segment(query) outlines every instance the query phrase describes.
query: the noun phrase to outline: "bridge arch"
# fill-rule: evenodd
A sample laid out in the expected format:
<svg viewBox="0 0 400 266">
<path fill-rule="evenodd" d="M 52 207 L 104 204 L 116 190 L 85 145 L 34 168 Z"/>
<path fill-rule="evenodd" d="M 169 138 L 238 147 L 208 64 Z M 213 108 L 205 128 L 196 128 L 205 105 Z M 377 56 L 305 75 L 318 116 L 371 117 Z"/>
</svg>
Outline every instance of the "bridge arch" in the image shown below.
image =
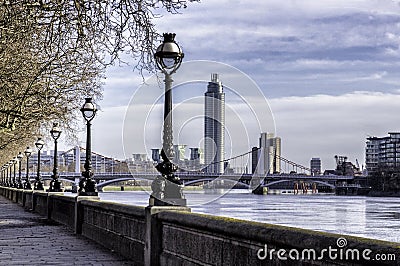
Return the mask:
<svg viewBox="0 0 400 266">
<path fill-rule="evenodd" d="M 75 180 L 72 180 L 64 178 L 59 177 L 58 179 L 61 181 L 63 181 L 69 183 L 75 184 Z M 46 180 L 52 180 L 52 178 L 50 177 L 44 177 L 41 179 Z"/>
<path fill-rule="evenodd" d="M 184 183 L 184 186 L 188 186 L 201 182 L 211 182 L 217 180 L 221 180 L 234 183 L 237 184 L 239 184 L 249 189 L 250 187 L 251 186 L 247 184 L 242 182 L 230 179 L 226 179 L 220 178 L 217 179 L 213 178 L 201 178 L 203 179 L 198 179 L 189 181 Z"/>
<path fill-rule="evenodd" d="M 123 181 L 127 181 L 132 180 L 134 181 L 139 180 L 145 180 L 149 181 L 149 179 L 129 177 L 125 177 L 123 178 L 118 178 L 110 180 L 105 181 L 100 183 L 96 185 L 97 189 L 101 189 L 106 186 L 111 184 Z"/>
<path fill-rule="evenodd" d="M 316 180 L 307 180 L 303 182 L 312 183 L 316 183 L 331 187 L 332 188 L 336 188 L 336 186 L 331 184 L 327 182 Z M 298 182 L 298 180 L 293 180 L 286 179 L 282 180 L 279 180 L 275 181 L 262 185 L 262 187 L 268 187 L 275 184 L 291 181 L 296 182 Z"/>
</svg>

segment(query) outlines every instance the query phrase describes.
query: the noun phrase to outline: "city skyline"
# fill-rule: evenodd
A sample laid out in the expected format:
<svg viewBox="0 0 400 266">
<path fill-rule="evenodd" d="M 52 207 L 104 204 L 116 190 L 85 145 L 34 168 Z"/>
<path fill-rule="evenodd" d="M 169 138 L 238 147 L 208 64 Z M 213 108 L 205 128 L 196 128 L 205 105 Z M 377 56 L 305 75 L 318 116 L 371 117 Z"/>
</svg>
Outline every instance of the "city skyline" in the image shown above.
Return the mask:
<svg viewBox="0 0 400 266">
<path fill-rule="evenodd" d="M 321 3 L 306 0 L 293 2 L 269 1 L 254 1 L 208 1 L 204 3 L 194 3 L 177 15 L 164 14 L 156 23 L 160 32 L 176 32 L 176 39 L 186 54 L 184 61 L 195 60 L 213 60 L 232 65 L 250 76 L 259 86 L 268 100 L 275 118 L 276 132 L 284 141 L 281 155 L 306 166 L 312 157 L 320 157 L 324 168 L 335 168 L 334 155 L 346 155 L 353 163 L 356 159 L 364 165 L 365 137 L 385 135 L 387 131 L 399 131 L 400 119 L 396 115 L 400 110 L 396 103 L 400 98 L 399 79 L 397 73 L 400 69 L 399 59 L 400 31 L 399 4 L 395 1 L 325 1 Z M 130 67 L 115 67 L 107 70 L 103 102 L 99 102 L 102 110 L 93 122 L 93 149 L 110 156 L 124 158 L 121 133 L 126 109 L 130 99 L 142 82 L 142 77 L 137 73 L 132 72 Z M 219 12 L 222 8 L 230 12 Z M 196 31 L 191 30 L 197 24 Z M 106 131 L 110 134 L 100 134 Z"/>
</svg>

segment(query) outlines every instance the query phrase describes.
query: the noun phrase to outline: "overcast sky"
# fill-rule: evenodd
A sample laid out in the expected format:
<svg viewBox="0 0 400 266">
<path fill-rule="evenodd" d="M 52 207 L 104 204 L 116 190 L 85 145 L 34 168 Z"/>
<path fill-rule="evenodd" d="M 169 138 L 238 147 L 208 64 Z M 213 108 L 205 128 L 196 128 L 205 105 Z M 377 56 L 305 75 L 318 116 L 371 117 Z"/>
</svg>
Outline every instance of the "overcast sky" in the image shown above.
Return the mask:
<svg viewBox="0 0 400 266">
<path fill-rule="evenodd" d="M 277 0 L 208 0 L 201 3 L 192 3 L 178 15 L 166 15 L 155 21 L 159 32 L 175 32 L 177 41 L 185 53 L 184 61 L 208 60 L 222 63 L 237 69 L 256 83 L 268 101 L 261 108 L 270 108 L 276 125 L 271 126 L 269 121 L 263 121 L 263 116 L 258 117 L 262 124 L 267 122 L 266 130 L 275 131 L 282 139 L 282 155 L 288 159 L 307 166 L 312 157 L 321 157 L 324 168 L 334 168 L 334 155 L 346 155 L 353 162 L 357 159 L 363 165 L 366 136 L 384 136 L 390 131 L 400 131 L 400 61 L 400 1 L 386 0 L 289 0 L 285 1 Z M 124 158 L 123 145 L 123 124 L 128 104 L 137 91 L 143 89 L 141 76 L 127 67 L 113 67 L 108 70 L 104 90 L 104 98 L 100 103 L 102 110 L 93 122 L 93 151 L 119 158 Z M 206 83 L 198 83 L 187 89 L 174 91 L 174 103 L 178 104 L 203 95 L 206 89 Z M 136 140 L 124 149 L 129 153 L 143 153 L 143 143 L 147 142 L 146 147 L 153 148 L 160 145 L 160 139 L 144 141 L 132 136 Z M 251 132 L 246 134 L 246 145 L 257 145 L 259 132 Z M 199 145 L 201 136 L 194 134 L 192 142 L 178 144 Z M 198 118 L 196 123 L 192 123 L 193 128 L 202 133 L 202 121 Z M 243 152 L 243 146 L 236 151 L 234 143 L 228 157 Z M 223 83 L 231 81 L 227 74 L 220 76 Z M 144 126 L 139 124 L 132 130 L 143 131 Z M 179 141 L 191 142 L 190 138 L 181 137 Z M 236 102 L 227 93 L 227 102 Z M 161 88 L 150 88 L 158 93 L 163 93 Z M 255 126 L 247 131 L 258 131 Z M 230 85 L 232 90 L 237 90 L 234 85 Z M 194 107 L 197 102 L 188 102 Z M 154 103 L 158 107 L 163 101 Z"/>
</svg>

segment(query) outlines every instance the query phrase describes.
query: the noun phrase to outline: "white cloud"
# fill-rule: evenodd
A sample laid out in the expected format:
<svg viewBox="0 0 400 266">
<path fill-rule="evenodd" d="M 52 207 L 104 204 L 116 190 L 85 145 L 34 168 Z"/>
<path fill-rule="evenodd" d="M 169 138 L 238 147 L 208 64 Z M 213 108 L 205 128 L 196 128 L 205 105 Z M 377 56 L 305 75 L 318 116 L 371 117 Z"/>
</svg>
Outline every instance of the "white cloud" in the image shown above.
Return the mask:
<svg viewBox="0 0 400 266">
<path fill-rule="evenodd" d="M 400 94 L 361 92 L 356 92 L 337 96 L 323 95 L 317 95 L 305 97 L 288 97 L 270 100 L 275 119 L 278 135 L 282 137 L 283 155 L 294 161 L 308 166 L 311 157 L 321 157 L 326 168 L 334 168 L 334 155 L 347 155 L 354 163 L 357 158 L 360 164 L 364 163 L 364 146 L 367 135 L 384 136 L 390 131 L 400 131 L 400 125 L 399 108 Z"/>
<path fill-rule="evenodd" d="M 382 0 L 295 0 L 291 1 L 271 0 L 266 1 L 252 0 L 211 0 L 192 4 L 179 15 L 167 15 L 155 21 L 160 32 L 177 32 L 176 39 L 185 51 L 185 61 L 196 59 L 214 60 L 233 65 L 253 78 L 270 99 L 276 119 L 278 133 L 283 137 L 284 154 L 290 159 L 306 164 L 312 156 L 321 156 L 326 166 L 332 166 L 334 154 L 346 154 L 352 159 L 363 161 L 363 147 L 366 134 L 385 135 L 387 131 L 396 130 L 399 122 L 395 114 L 399 111 L 396 105 L 399 96 L 394 93 L 399 87 L 400 81 L 397 74 L 400 70 L 399 56 L 400 34 L 400 21 L 398 1 Z M 104 100 L 102 104 L 104 113 L 94 121 L 96 151 L 122 156 L 121 137 L 124 107 L 142 82 L 142 77 L 137 73 L 133 73 L 129 67 L 119 68 L 115 67 L 107 72 Z M 149 88 L 141 99 L 141 105 L 136 106 L 137 113 L 146 112 L 146 105 L 154 104 L 153 97 L 163 91 L 159 88 Z M 179 101 L 204 93 L 203 90 L 191 92 L 182 90 L 175 94 Z M 143 130 L 132 125 L 130 138 L 143 142 Z M 185 75 L 196 75 L 197 68 L 185 72 L 183 68 L 173 77 L 178 84 Z M 160 129 L 153 123 L 150 128 L 154 134 L 150 143 L 160 142 Z M 181 140 L 188 143 L 189 139 L 182 130 Z M 203 80 L 209 80 L 209 73 L 220 69 L 211 69 L 204 76 Z M 184 112 L 190 113 L 190 106 L 180 106 Z M 197 122 L 192 122 L 190 128 L 200 128 Z M 242 80 L 234 80 L 229 86 L 240 84 Z M 250 138 L 257 138 L 258 132 Z M 370 91 L 361 93 L 356 90 Z M 140 123 L 141 119 L 133 122 Z M 136 148 L 132 146 L 130 152 Z"/>
</svg>

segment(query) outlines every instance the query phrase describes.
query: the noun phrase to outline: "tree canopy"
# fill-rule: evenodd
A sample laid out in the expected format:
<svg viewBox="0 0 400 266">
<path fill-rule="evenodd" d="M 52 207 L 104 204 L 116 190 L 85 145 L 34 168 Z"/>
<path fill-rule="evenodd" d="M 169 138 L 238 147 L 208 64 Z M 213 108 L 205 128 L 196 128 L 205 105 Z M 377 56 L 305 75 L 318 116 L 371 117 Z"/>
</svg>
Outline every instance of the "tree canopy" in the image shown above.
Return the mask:
<svg viewBox="0 0 400 266">
<path fill-rule="evenodd" d="M 6 162 L 28 143 L 33 143 L 45 129 L 46 133 L 53 121 L 59 121 L 68 131 L 73 132 L 75 119 L 83 98 L 89 96 L 99 100 L 102 94 L 101 84 L 105 67 L 119 60 L 121 52 L 128 52 L 136 61 L 134 68 L 140 71 L 153 69 L 153 52 L 160 35 L 155 29 L 153 21 L 160 10 L 175 13 L 192 1 L 170 0 L 117 0 L 113 1 L 91 0 L 0 0 L 0 151 L 0 161 Z"/>
</svg>

